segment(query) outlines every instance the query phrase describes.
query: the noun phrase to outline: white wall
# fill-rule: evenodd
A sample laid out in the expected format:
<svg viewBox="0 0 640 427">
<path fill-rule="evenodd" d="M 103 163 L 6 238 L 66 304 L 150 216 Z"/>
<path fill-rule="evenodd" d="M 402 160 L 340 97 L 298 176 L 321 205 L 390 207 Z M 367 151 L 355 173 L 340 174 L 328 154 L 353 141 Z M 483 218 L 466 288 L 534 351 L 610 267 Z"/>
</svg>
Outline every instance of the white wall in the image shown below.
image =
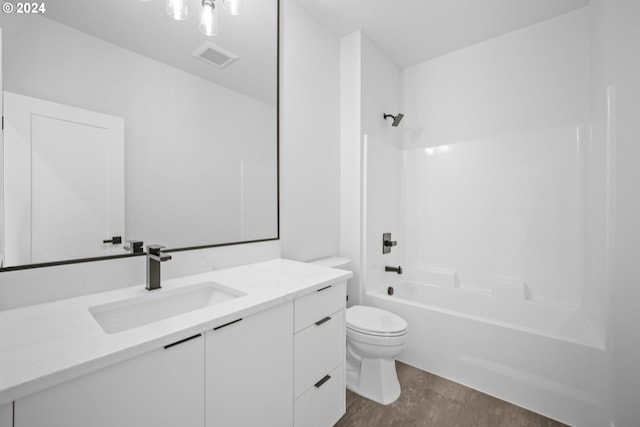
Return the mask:
<svg viewBox="0 0 640 427">
<path fill-rule="evenodd" d="M 584 8 L 440 57 L 403 70 L 404 82 L 404 107 L 406 111 L 404 148 L 444 145 L 461 141 L 475 140 L 565 126 L 586 123 L 589 111 L 589 61 L 588 10 Z"/>
<path fill-rule="evenodd" d="M 407 239 L 407 266 L 429 271 L 436 269 L 456 272 L 458 287 L 492 292 L 496 283 L 506 278 L 526 283 L 528 299 L 577 306 L 582 304 L 581 255 L 582 237 L 581 168 L 582 160 L 575 128 L 562 128 L 533 133 L 519 137 L 497 138 L 405 151 L 406 225 L 409 235 Z"/>
<path fill-rule="evenodd" d="M 3 30 L 4 90 L 125 118 L 125 180 L 126 238 L 178 247 L 274 237 L 276 233 L 275 107 L 270 105 L 39 16 L 2 15 L 0 21 Z M 263 229 L 247 228 L 242 236 L 241 163 L 250 175 L 263 165 L 270 170 L 257 183 L 259 192 L 271 195 L 261 201 L 254 198 L 262 215 Z M 258 165 L 248 172 L 247 165 Z"/>
<path fill-rule="evenodd" d="M 340 122 L 339 40 L 294 0 L 282 0 L 281 4 L 280 121 L 280 230 L 283 257 L 303 261 L 339 255 L 340 205 Z"/>
<path fill-rule="evenodd" d="M 608 344 L 612 418 L 617 427 L 637 426 L 640 419 L 640 410 L 637 397 L 640 393 L 640 370 L 637 365 L 640 358 L 640 336 L 637 330 L 640 319 L 639 301 L 640 253 L 640 199 L 638 195 L 640 147 L 640 63 L 640 28 L 637 24 L 640 20 L 640 3 L 626 0 L 592 0 L 592 47 L 594 55 L 594 78 L 592 84 L 594 135 L 593 144 L 599 147 L 601 152 L 608 149 L 610 161 L 608 187 L 613 193 L 609 198 L 612 207 L 608 210 L 609 237 L 608 241 L 612 250 L 607 276 L 609 305 Z"/>
<path fill-rule="evenodd" d="M 366 238 L 363 250 L 365 257 L 365 268 L 363 286 L 363 292 L 381 287 L 394 286 L 404 277 L 393 272 L 386 272 L 384 267 L 389 266 L 395 267 L 402 266 L 405 271 L 407 266 L 404 262 L 407 244 L 403 223 L 405 209 L 403 203 L 402 183 L 403 171 L 403 161 L 402 152 L 392 145 L 367 134 L 364 145 L 365 179 L 363 189 L 365 196 L 365 210 L 364 210 Z M 397 242 L 397 246 L 393 246 L 390 253 L 382 254 L 383 234 L 388 232 L 392 233 L 391 240 Z"/>
<path fill-rule="evenodd" d="M 361 108 L 362 134 L 377 139 L 381 142 L 399 148 L 404 130 L 404 120 L 398 128 L 391 126 L 392 120 L 383 118 L 384 113 L 395 115 L 402 112 L 402 78 L 401 71 L 376 45 L 372 43 L 366 35 L 361 36 L 361 83 L 362 87 Z"/>
<path fill-rule="evenodd" d="M 605 1 L 592 1 L 589 7 L 590 13 L 591 69 L 591 120 L 589 145 L 586 152 L 585 201 L 585 226 L 593 237 L 585 242 L 585 259 L 589 261 L 585 267 L 585 289 L 597 289 L 601 303 L 605 308 L 604 314 L 605 340 L 605 381 L 603 385 L 605 417 L 613 422 L 614 417 L 613 410 L 614 347 L 612 291 L 613 287 L 613 243 L 615 224 L 615 182 L 614 178 L 615 164 L 615 135 L 613 123 L 615 108 L 610 108 L 609 99 L 615 92 L 613 87 L 609 87 L 613 81 L 611 74 L 614 65 L 610 53 L 611 24 L 609 16 L 609 3 Z"/>
<path fill-rule="evenodd" d="M 341 166 L 342 170 L 341 193 L 341 253 L 355 261 L 352 266 L 355 275 L 349 282 L 349 304 L 364 303 L 364 294 L 369 285 L 385 278 L 397 281 L 397 275 L 384 272 L 384 265 L 400 265 L 403 241 L 400 222 L 401 214 L 400 160 L 398 149 L 401 139 L 401 130 L 391 126 L 391 122 L 383 119 L 383 113 L 396 114 L 400 112 L 401 81 L 399 70 L 362 32 L 358 31 L 341 38 Z M 400 246 L 394 248 L 391 254 L 382 255 L 382 236 L 383 232 L 391 232 Z"/>
<path fill-rule="evenodd" d="M 589 119 L 589 54 L 588 9 L 584 8 L 417 65 L 404 70 L 404 97 L 407 129 L 403 143 L 406 157 L 406 215 L 408 235 L 407 261 L 410 266 L 452 270 L 457 273 L 460 286 L 492 292 L 496 278 L 507 277 L 526 283 L 528 297 L 535 300 L 578 306 L 583 306 L 583 206 L 585 126 Z"/>
<path fill-rule="evenodd" d="M 364 150 L 362 160 L 365 173 L 362 191 L 365 197 L 363 216 L 365 236 L 362 250 L 364 254 L 363 292 L 381 285 L 392 285 L 398 282 L 402 276 L 392 272 L 385 272 L 385 266 L 396 267 L 403 264 L 407 242 L 402 224 L 404 212 L 402 178 L 402 156 L 399 150 L 404 128 L 404 121 L 397 127 L 391 126 L 392 120 L 383 118 L 384 113 L 395 115 L 402 112 L 401 103 L 402 90 L 400 69 L 375 45 L 364 34 L 361 39 L 362 81 L 362 102 L 361 106 L 362 134 Z M 392 240 L 397 241 L 397 245 L 387 254 L 382 253 L 382 235 L 387 232 L 392 233 Z"/>
<path fill-rule="evenodd" d="M 347 283 L 348 304 L 352 305 L 361 303 L 362 297 L 363 229 L 363 194 L 362 187 L 363 183 L 362 170 L 362 119 L 361 115 L 362 93 L 362 33 L 358 31 L 343 37 L 340 41 L 340 167 L 341 174 L 340 189 L 340 253 L 351 260 L 351 269 L 354 275 Z"/>
<path fill-rule="evenodd" d="M 0 310 L 5 310 L 98 292 L 129 286 L 144 286 L 146 278 L 146 256 L 138 256 L 92 262 L 80 263 L 22 270 L 7 271 L 0 273 Z M 280 257 L 280 242 L 276 240 L 258 243 L 218 247 L 192 251 L 173 252 L 172 260 L 162 263 L 162 279 L 168 279 L 251 263 L 274 259 Z"/>
</svg>

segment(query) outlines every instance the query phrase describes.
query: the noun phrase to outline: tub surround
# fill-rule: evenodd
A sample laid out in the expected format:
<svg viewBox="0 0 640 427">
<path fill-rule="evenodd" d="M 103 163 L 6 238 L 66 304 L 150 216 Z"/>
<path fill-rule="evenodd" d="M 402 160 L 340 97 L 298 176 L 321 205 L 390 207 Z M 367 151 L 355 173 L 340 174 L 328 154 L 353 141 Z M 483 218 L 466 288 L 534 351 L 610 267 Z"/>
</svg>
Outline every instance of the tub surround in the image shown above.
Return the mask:
<svg viewBox="0 0 640 427">
<path fill-rule="evenodd" d="M 226 302 L 114 334 L 106 334 L 89 312 L 90 307 L 149 294 L 143 283 L 125 288 L 0 312 L 0 406 L 50 387 L 131 358 L 242 317 L 248 316 L 348 279 L 353 273 L 282 259 L 268 261 L 168 280 L 162 282 L 162 289 L 152 292 L 159 293 L 203 282 L 213 281 L 247 294 Z"/>
</svg>

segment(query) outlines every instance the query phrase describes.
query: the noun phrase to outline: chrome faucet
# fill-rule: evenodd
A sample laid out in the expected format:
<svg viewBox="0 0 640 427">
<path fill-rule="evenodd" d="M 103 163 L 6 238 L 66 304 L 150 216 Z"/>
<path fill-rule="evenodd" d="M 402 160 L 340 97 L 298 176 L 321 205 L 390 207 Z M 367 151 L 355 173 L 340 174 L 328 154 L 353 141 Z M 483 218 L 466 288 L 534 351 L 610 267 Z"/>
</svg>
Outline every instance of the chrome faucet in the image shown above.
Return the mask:
<svg viewBox="0 0 640 427">
<path fill-rule="evenodd" d="M 395 272 L 399 275 L 403 274 L 403 271 L 401 266 L 395 267 L 389 266 L 385 266 L 385 271 L 388 272 Z"/>
<path fill-rule="evenodd" d="M 171 259 L 171 255 L 166 254 L 161 251 L 164 247 L 156 244 L 147 246 L 147 258 L 146 265 L 147 263 L 146 278 L 146 289 L 150 290 L 161 289 L 161 262 L 167 261 Z"/>
</svg>

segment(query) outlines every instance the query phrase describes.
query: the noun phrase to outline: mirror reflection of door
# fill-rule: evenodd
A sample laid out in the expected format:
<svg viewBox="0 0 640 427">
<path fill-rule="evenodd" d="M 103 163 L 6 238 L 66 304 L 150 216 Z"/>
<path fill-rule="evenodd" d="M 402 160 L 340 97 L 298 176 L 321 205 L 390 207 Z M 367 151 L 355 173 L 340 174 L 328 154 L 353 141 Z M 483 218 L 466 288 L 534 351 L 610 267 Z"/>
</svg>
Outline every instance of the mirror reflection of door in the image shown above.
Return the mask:
<svg viewBox="0 0 640 427">
<path fill-rule="evenodd" d="M 4 266 L 8 266 L 120 254 L 124 253 L 121 244 L 103 243 L 115 236 L 124 236 L 124 119 L 12 93 L 4 92 L 4 248 Z"/>
</svg>

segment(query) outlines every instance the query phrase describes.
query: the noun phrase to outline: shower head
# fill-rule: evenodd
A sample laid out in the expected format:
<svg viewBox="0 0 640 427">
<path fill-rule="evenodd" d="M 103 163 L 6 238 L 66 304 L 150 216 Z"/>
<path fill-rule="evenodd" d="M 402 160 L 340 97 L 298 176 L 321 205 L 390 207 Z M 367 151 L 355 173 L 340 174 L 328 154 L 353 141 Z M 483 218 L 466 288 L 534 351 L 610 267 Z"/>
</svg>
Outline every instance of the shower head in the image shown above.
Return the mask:
<svg viewBox="0 0 640 427">
<path fill-rule="evenodd" d="M 385 120 L 389 118 L 392 118 L 393 120 L 392 126 L 397 127 L 403 118 L 405 114 L 399 113 L 396 115 L 388 114 L 384 113 L 383 116 Z"/>
</svg>

